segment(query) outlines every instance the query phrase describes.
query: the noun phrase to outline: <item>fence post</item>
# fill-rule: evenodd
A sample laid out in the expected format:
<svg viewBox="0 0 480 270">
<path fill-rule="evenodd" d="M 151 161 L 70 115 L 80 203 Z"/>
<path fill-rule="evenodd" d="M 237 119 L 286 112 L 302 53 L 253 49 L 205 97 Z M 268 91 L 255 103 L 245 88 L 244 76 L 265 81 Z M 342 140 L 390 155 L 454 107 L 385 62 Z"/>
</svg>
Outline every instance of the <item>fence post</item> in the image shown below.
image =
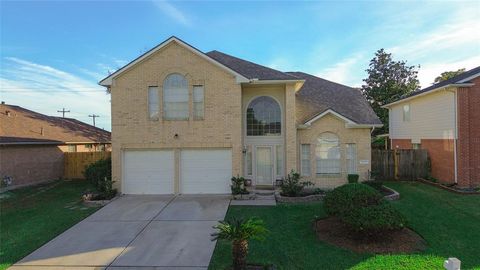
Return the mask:
<svg viewBox="0 0 480 270">
<path fill-rule="evenodd" d="M 397 149 L 394 149 L 393 153 L 394 155 L 394 179 L 397 180 L 398 180 L 399 176 L 398 174 L 399 162 L 398 154 Z"/>
</svg>

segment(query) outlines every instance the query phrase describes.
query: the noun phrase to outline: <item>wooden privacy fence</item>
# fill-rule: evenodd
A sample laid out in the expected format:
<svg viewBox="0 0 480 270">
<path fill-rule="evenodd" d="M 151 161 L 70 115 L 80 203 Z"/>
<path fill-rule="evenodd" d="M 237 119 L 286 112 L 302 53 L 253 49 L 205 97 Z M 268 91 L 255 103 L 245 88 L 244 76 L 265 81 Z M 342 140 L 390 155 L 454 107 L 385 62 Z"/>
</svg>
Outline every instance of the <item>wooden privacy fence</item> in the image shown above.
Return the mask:
<svg viewBox="0 0 480 270">
<path fill-rule="evenodd" d="M 100 152 L 68 152 L 64 153 L 64 178 L 69 179 L 84 179 L 83 173 L 86 166 L 97 161 L 101 159 L 105 159 L 111 157 L 111 152 L 102 151 Z"/>
<path fill-rule="evenodd" d="M 393 150 L 372 150 L 372 173 L 379 179 L 383 179 L 387 180 L 391 179 L 408 180 L 415 180 L 420 177 L 425 177 L 429 175 L 430 171 L 430 163 L 427 150 L 423 149 L 397 149 Z"/>
</svg>

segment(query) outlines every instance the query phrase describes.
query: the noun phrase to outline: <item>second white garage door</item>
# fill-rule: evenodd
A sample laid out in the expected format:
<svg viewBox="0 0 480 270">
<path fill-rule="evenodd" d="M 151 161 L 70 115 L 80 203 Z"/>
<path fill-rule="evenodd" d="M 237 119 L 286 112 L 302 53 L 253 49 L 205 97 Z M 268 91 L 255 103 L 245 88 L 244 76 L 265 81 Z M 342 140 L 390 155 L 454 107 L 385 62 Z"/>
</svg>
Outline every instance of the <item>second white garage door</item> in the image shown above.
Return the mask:
<svg viewBox="0 0 480 270">
<path fill-rule="evenodd" d="M 182 150 L 180 156 L 180 193 L 187 194 L 225 194 L 230 193 L 230 179 L 232 176 L 231 150 L 226 150 L 220 149 L 218 150 Z"/>
</svg>

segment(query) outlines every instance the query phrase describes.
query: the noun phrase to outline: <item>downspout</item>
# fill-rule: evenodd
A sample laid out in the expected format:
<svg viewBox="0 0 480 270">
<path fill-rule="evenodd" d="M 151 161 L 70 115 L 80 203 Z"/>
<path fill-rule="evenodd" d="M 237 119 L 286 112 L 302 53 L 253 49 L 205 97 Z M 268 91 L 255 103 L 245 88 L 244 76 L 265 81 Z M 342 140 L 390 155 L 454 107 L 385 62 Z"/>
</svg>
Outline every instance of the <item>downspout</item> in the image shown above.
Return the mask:
<svg viewBox="0 0 480 270">
<path fill-rule="evenodd" d="M 457 148 L 458 128 L 458 116 L 457 107 L 458 109 L 457 102 L 457 98 L 458 100 L 456 88 L 453 90 L 449 90 L 450 93 L 451 91 L 454 95 L 454 132 L 453 136 L 454 136 L 453 140 L 454 144 L 454 181 L 456 185 L 458 182 L 458 168 L 457 161 L 458 163 L 457 156 Z"/>
</svg>

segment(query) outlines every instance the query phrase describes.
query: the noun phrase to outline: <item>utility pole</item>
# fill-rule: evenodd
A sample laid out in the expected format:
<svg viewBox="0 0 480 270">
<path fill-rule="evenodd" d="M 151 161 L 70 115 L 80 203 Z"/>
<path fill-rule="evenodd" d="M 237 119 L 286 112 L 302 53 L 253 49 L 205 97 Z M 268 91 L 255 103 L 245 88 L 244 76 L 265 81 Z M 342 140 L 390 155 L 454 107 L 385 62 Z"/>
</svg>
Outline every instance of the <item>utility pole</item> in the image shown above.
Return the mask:
<svg viewBox="0 0 480 270">
<path fill-rule="evenodd" d="M 63 110 L 57 110 L 57 112 L 61 112 L 62 114 L 62 118 L 65 118 L 65 113 L 69 113 L 71 111 L 69 110 L 65 110 L 65 108 L 61 109 Z"/>
<path fill-rule="evenodd" d="M 95 126 L 95 118 L 100 117 L 101 116 L 93 114 L 88 116 L 93 118 L 93 126 Z"/>
</svg>

